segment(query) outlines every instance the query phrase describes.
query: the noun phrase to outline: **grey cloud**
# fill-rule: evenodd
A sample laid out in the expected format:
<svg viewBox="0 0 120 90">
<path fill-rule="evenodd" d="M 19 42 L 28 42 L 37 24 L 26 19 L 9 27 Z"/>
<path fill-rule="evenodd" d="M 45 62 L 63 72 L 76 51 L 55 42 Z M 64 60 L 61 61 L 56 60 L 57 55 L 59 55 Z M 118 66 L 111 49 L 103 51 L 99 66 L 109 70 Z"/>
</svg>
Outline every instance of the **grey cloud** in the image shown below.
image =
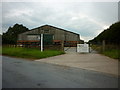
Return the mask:
<svg viewBox="0 0 120 90">
<path fill-rule="evenodd" d="M 63 3 L 65 2 L 57 3 L 49 3 L 41 2 L 37 3 L 33 2 L 29 3 L 31 2 L 20 3 L 22 2 L 13 3 L 7 2 L 9 3 L 3 3 L 3 10 L 2 15 L 3 23 L 3 31 L 5 31 L 4 28 L 6 28 L 6 29 L 10 26 L 16 23 L 18 23 L 22 24 L 31 29 L 37 27 L 42 26 L 40 25 L 48 24 L 52 25 L 75 32 L 76 32 L 83 36 L 81 37 L 87 37 L 85 38 L 91 37 L 91 38 L 96 36 L 97 33 L 98 35 L 99 30 L 101 30 L 103 25 L 109 25 L 117 21 L 117 3 L 113 2 L 109 3 L 110 2 L 105 3 L 91 2 L 90 3 L 84 2 L 72 2 L 68 3 L 70 2 Z M 13 11 L 16 10 L 16 12 Z"/>
</svg>

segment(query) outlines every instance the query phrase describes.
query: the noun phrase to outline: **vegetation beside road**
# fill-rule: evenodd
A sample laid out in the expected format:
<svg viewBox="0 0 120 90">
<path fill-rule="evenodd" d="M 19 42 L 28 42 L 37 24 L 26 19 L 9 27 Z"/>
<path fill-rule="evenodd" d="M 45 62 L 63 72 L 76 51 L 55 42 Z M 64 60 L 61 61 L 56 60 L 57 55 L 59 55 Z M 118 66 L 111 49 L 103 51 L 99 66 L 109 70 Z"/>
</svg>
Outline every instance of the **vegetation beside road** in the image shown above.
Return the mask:
<svg viewBox="0 0 120 90">
<path fill-rule="evenodd" d="M 104 30 L 97 36 L 93 39 L 88 41 L 90 42 L 88 43 L 97 44 L 102 44 L 102 41 L 105 40 L 106 44 L 112 44 L 116 45 L 120 44 L 120 22 L 117 22 L 113 24 L 108 28 Z"/>
<path fill-rule="evenodd" d="M 108 28 L 104 30 L 97 36 L 93 39 L 88 41 L 90 42 L 88 43 L 92 44 L 93 49 L 94 49 L 100 53 L 115 59 L 119 59 L 120 61 L 120 22 L 117 22 L 113 24 Z"/>
<path fill-rule="evenodd" d="M 2 53 L 2 46 L 0 46 L 0 56 Z"/>
<path fill-rule="evenodd" d="M 102 54 L 109 57 L 116 59 L 119 59 L 120 61 L 120 49 L 115 48 L 115 45 L 114 48 L 112 47 L 107 48 L 109 47 L 107 45 L 106 48 L 103 52 L 102 47 L 101 45 L 92 45 L 92 48 L 97 51 L 101 54 Z"/>
<path fill-rule="evenodd" d="M 2 49 L 2 54 L 5 55 L 18 57 L 23 58 L 34 59 L 38 59 L 45 58 L 58 55 L 64 54 L 64 52 L 62 51 L 51 50 L 47 50 L 42 52 L 40 50 L 36 49 L 27 48 L 15 47 L 9 47 L 3 46 Z"/>
<path fill-rule="evenodd" d="M 119 59 L 120 61 L 120 50 L 112 49 L 111 50 L 107 50 L 101 53 L 103 54 L 110 57 L 115 59 Z"/>
<path fill-rule="evenodd" d="M 12 26 L 14 27 L 9 27 L 7 31 L 4 33 L 3 32 L 2 39 L 2 44 L 16 44 L 18 39 L 18 36 L 19 34 L 24 32 L 29 31 L 29 29 L 21 24 L 16 24 L 14 25 Z"/>
</svg>

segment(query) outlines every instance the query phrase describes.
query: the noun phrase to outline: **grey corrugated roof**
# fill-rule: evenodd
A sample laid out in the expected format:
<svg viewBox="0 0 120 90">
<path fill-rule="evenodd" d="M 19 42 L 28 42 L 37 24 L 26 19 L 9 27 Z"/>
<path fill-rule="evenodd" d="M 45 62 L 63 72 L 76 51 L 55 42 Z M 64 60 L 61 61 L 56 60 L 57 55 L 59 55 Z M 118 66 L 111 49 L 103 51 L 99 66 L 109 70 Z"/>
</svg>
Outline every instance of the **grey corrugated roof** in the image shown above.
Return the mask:
<svg viewBox="0 0 120 90">
<path fill-rule="evenodd" d="M 68 32 L 79 35 L 78 33 L 75 33 L 64 29 L 53 26 L 49 25 L 44 25 L 36 28 L 30 29 L 33 30 L 46 26 L 48 26 L 54 28 L 61 30 Z"/>
<path fill-rule="evenodd" d="M 28 31 L 24 32 L 25 33 L 39 28 L 47 26 L 57 29 L 61 30 L 75 34 L 79 35 L 80 34 L 76 33 L 63 29 L 53 26 L 49 25 L 42 25 L 42 26 L 35 28 L 32 29 Z M 23 34 L 22 32 L 21 34 Z"/>
</svg>

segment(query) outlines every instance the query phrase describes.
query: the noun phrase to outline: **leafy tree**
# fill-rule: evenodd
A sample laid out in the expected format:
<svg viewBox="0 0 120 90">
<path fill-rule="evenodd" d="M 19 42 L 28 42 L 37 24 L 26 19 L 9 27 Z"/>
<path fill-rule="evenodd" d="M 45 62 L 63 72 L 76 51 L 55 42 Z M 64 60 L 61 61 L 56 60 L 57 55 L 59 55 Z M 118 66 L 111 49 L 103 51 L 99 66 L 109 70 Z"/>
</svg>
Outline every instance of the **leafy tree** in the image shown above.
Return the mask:
<svg viewBox="0 0 120 90">
<path fill-rule="evenodd" d="M 18 34 L 28 31 L 30 30 L 24 26 L 22 25 L 16 24 L 12 27 L 9 27 L 6 33 L 3 33 L 2 38 L 2 44 L 16 44 L 17 42 Z"/>
<path fill-rule="evenodd" d="M 96 37 L 92 40 L 88 41 L 91 43 L 98 44 L 100 42 L 101 44 L 103 40 L 107 41 L 105 42 L 108 43 L 112 44 L 110 43 L 115 44 L 120 44 L 120 35 L 119 37 L 120 33 L 120 22 L 119 22 L 112 24 L 110 27 L 102 32 Z"/>
</svg>

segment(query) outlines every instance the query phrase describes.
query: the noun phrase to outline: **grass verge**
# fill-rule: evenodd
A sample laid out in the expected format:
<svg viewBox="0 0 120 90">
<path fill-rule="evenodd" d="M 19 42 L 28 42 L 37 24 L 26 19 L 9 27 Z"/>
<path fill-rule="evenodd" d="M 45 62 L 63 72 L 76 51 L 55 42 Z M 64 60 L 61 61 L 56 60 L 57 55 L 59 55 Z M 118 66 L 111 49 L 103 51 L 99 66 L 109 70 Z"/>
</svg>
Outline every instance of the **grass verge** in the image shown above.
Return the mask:
<svg viewBox="0 0 120 90">
<path fill-rule="evenodd" d="M 111 58 L 120 60 L 120 49 L 106 48 L 105 51 L 102 51 L 102 46 L 98 45 L 100 46 L 94 45 L 93 44 L 92 48 L 97 51 L 101 54 L 102 54 Z"/>
<path fill-rule="evenodd" d="M 2 53 L 2 46 L 0 46 L 0 56 Z"/>
<path fill-rule="evenodd" d="M 64 54 L 64 52 L 63 51 L 49 50 L 41 52 L 40 50 L 36 49 L 25 48 L 15 47 L 2 47 L 2 54 L 5 55 L 18 57 L 22 58 L 35 59 L 39 59 L 53 56 Z"/>
<path fill-rule="evenodd" d="M 120 50 L 117 50 L 113 49 L 111 50 L 107 50 L 101 53 L 104 54 L 106 56 L 108 56 L 115 59 L 119 59 L 120 61 Z"/>
</svg>

